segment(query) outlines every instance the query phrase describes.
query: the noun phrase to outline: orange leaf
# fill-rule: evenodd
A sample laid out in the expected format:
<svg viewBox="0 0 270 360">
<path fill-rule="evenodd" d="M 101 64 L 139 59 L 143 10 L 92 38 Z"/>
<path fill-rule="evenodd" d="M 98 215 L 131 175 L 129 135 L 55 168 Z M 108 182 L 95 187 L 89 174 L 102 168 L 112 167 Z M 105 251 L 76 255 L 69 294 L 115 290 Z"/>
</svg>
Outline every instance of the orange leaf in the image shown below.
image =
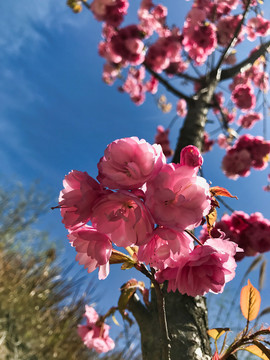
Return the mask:
<svg viewBox="0 0 270 360">
<path fill-rule="evenodd" d="M 209 329 L 207 332 L 209 336 L 215 340 L 219 340 L 217 339 L 225 333 L 231 330 L 229 329 L 231 328 L 212 328 L 214 329 Z"/>
<path fill-rule="evenodd" d="M 255 345 L 251 345 L 247 347 L 242 350 L 245 350 L 249 352 L 254 355 L 255 355 L 264 360 L 269 360 L 269 358 L 260 348 Z"/>
<path fill-rule="evenodd" d="M 249 280 L 248 281 L 248 285 L 242 288 L 240 296 L 240 305 L 243 316 L 249 321 L 250 321 L 254 320 L 257 316 L 259 312 L 261 301 L 261 297 L 259 291 L 251 284 Z"/>
<path fill-rule="evenodd" d="M 217 218 L 217 212 L 215 208 L 212 208 L 210 212 L 206 217 L 207 223 L 207 228 L 209 235 L 214 225 Z"/>
<path fill-rule="evenodd" d="M 234 198 L 238 199 L 237 196 L 233 196 L 228 190 L 222 187 L 216 186 L 214 187 L 212 187 L 209 189 L 212 195 L 215 196 L 223 196 L 227 197 Z"/>
</svg>

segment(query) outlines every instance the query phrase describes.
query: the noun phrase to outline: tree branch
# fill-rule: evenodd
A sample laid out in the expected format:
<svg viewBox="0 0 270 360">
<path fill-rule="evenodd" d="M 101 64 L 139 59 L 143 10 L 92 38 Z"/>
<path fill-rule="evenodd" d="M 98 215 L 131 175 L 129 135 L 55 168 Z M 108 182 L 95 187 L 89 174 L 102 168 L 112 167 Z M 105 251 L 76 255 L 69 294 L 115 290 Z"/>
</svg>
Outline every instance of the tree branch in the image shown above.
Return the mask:
<svg viewBox="0 0 270 360">
<path fill-rule="evenodd" d="M 252 0 L 248 0 L 248 3 L 242 15 L 242 19 L 241 20 L 236 28 L 234 35 L 224 52 L 222 54 L 214 71 L 215 71 L 217 76 L 220 71 L 220 68 L 224 60 L 227 56 L 231 49 L 236 45 L 237 39 L 242 27 L 248 13 L 250 7 L 251 1 Z"/>
<path fill-rule="evenodd" d="M 200 81 L 200 78 L 197 78 L 192 76 L 188 74 L 182 73 L 176 73 L 175 75 L 180 78 L 184 78 L 183 79 L 195 82 Z"/>
<path fill-rule="evenodd" d="M 144 62 L 144 65 L 148 72 L 153 76 L 161 83 L 162 83 L 165 88 L 170 92 L 179 98 L 183 98 L 187 103 L 191 103 L 192 101 L 191 97 L 188 96 L 178 90 L 170 84 L 169 83 L 169 82 L 160 75 L 154 71 L 147 65 Z"/>
<path fill-rule="evenodd" d="M 260 46 L 259 49 L 254 52 L 247 58 L 238 64 L 228 69 L 222 70 L 221 72 L 220 81 L 223 81 L 229 79 L 233 77 L 239 73 L 249 69 L 259 57 L 265 54 L 266 52 L 270 51 L 270 41 L 269 41 Z"/>
</svg>

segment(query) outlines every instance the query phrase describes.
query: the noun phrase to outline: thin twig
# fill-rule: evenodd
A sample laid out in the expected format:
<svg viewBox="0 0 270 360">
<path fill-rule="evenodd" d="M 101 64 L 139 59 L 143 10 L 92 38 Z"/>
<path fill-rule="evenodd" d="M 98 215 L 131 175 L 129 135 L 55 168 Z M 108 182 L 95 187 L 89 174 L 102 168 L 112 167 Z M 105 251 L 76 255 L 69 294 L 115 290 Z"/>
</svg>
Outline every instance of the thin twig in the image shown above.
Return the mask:
<svg viewBox="0 0 270 360">
<path fill-rule="evenodd" d="M 203 246 L 203 245 L 191 231 L 186 229 L 187 230 L 184 230 L 187 234 L 191 236 L 199 245 Z"/>
</svg>

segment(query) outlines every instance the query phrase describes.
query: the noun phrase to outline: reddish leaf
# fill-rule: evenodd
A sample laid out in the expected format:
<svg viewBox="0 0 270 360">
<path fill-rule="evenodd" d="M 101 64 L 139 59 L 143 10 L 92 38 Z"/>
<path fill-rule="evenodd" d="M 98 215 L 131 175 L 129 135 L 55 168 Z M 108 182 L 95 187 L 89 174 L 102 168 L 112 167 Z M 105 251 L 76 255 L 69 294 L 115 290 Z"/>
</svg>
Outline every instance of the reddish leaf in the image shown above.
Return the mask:
<svg viewBox="0 0 270 360">
<path fill-rule="evenodd" d="M 249 321 L 250 321 L 254 320 L 257 316 L 259 312 L 261 301 L 261 297 L 259 291 L 251 284 L 249 280 L 248 281 L 248 285 L 242 288 L 240 296 L 240 305 L 243 316 Z"/>
<path fill-rule="evenodd" d="M 210 190 L 211 194 L 214 196 L 223 196 L 227 197 L 234 198 L 238 199 L 237 196 L 233 196 L 228 190 L 222 187 L 216 186 L 215 187 L 211 187 Z"/>
</svg>

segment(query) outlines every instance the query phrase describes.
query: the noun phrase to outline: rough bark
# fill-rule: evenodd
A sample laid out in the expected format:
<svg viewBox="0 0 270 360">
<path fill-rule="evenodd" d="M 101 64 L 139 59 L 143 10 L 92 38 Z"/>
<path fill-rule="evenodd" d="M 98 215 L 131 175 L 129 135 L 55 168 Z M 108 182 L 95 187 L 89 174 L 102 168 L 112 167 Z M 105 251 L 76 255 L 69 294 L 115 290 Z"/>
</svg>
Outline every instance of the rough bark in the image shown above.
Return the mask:
<svg viewBox="0 0 270 360">
<path fill-rule="evenodd" d="M 188 111 L 182 128 L 181 128 L 176 149 L 172 162 L 178 163 L 180 159 L 180 153 L 182 148 L 188 145 L 193 145 L 197 146 L 201 150 L 202 148 L 204 131 L 210 104 L 213 97 L 214 92 L 217 86 L 218 81 L 214 77 L 211 81 L 207 82 L 205 86 L 196 94 L 193 96 L 192 100 L 188 105 Z"/>
<path fill-rule="evenodd" d="M 165 301 L 166 312 L 169 334 L 171 341 L 171 360 L 209 360 L 211 356 L 210 344 L 207 332 L 208 327 L 207 310 L 205 299 L 200 296 L 194 298 L 178 293 L 167 293 L 165 286 L 163 290 Z M 194 95 L 191 101 L 188 105 L 188 112 L 183 126 L 180 133 L 174 157 L 173 162 L 179 162 L 181 149 L 187 145 L 194 145 L 201 149 L 202 147 L 203 135 L 210 103 L 211 103 L 218 81 L 215 76 L 206 83 L 204 83 L 204 88 Z M 140 303 L 139 299 L 135 296 L 130 303 L 129 308 L 135 317 L 140 327 L 142 351 L 143 360 L 162 360 L 161 339 L 157 310 L 156 299 L 153 290 L 150 305 L 146 307 Z"/>
<path fill-rule="evenodd" d="M 174 293 L 169 293 L 164 289 L 169 335 L 171 339 L 171 360 L 211 360 L 211 351 L 208 336 L 206 332 L 208 328 L 207 311 L 206 303 L 204 298 L 199 296 L 194 298 L 186 295 L 182 295 L 178 292 Z M 135 295 L 129 305 L 129 309 L 133 314 L 140 327 L 142 354 L 143 360 L 162 360 L 161 335 L 159 325 L 157 308 L 155 295 L 152 291 L 152 296 L 150 305 L 146 308 Z"/>
</svg>

